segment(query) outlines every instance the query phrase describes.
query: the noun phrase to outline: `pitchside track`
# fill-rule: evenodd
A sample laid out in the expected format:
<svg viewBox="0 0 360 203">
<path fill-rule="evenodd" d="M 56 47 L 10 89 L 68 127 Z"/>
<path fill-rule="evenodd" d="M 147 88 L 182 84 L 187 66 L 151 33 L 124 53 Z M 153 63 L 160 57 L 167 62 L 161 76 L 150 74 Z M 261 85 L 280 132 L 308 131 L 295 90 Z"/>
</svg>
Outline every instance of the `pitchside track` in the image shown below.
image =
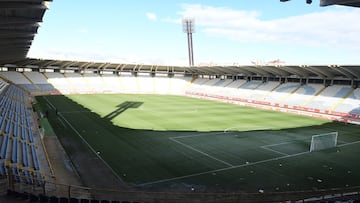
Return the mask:
<svg viewBox="0 0 360 203">
<path fill-rule="evenodd" d="M 133 187 L 146 188 L 156 190 L 182 190 L 221 191 L 238 190 L 251 192 L 264 191 L 282 191 L 303 190 L 354 186 L 359 184 L 360 176 L 359 152 L 360 148 L 359 126 L 306 117 L 239 106 L 217 102 L 177 96 L 143 95 L 73 95 L 68 97 L 64 96 L 37 97 L 44 110 L 50 110 L 49 120 L 55 132 L 60 139 L 70 157 L 82 152 L 85 145 L 109 168 L 121 179 Z M 313 152 L 309 152 L 312 135 L 338 131 L 337 147 Z M 81 168 L 81 163 L 74 163 L 74 165 Z M 103 174 L 94 174 L 100 178 Z M 54 114 L 57 108 L 58 115 Z"/>
</svg>

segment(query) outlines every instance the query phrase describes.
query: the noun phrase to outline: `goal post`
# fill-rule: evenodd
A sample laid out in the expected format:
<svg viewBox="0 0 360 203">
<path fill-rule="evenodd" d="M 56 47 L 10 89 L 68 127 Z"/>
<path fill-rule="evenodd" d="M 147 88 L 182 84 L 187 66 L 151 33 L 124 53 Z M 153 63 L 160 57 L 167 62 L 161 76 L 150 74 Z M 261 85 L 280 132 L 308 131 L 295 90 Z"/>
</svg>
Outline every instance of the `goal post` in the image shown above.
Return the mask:
<svg viewBox="0 0 360 203">
<path fill-rule="evenodd" d="M 315 135 L 312 136 L 310 147 L 310 152 L 317 151 L 329 148 L 335 147 L 337 146 L 337 142 L 338 132 L 329 132 L 331 133 L 327 133 Z"/>
</svg>

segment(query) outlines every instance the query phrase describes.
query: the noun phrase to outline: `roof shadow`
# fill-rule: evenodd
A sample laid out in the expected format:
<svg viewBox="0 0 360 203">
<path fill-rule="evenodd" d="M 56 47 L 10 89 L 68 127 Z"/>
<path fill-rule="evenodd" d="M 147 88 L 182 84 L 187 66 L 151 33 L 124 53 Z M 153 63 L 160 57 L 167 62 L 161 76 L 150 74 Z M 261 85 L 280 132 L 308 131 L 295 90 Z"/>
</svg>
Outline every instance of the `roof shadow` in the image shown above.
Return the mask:
<svg viewBox="0 0 360 203">
<path fill-rule="evenodd" d="M 116 109 L 105 116 L 102 118 L 106 119 L 111 120 L 119 115 L 128 109 L 133 108 L 139 108 L 143 103 L 144 102 L 130 101 L 126 101 L 116 106 L 117 107 Z"/>
</svg>

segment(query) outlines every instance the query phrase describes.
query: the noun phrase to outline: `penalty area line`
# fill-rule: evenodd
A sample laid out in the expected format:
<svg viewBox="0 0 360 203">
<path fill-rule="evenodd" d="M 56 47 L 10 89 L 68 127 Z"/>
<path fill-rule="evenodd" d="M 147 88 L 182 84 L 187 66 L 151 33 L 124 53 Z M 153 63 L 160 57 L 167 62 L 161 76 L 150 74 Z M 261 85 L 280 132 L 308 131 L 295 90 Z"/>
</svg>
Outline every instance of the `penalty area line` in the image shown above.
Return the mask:
<svg viewBox="0 0 360 203">
<path fill-rule="evenodd" d="M 212 159 L 222 163 L 228 166 L 232 167 L 233 165 L 227 162 L 212 156 L 211 155 L 197 149 L 191 146 L 181 142 L 172 138 L 169 138 L 170 140 L 190 149 L 199 153 Z"/>
<path fill-rule="evenodd" d="M 252 162 L 245 164 L 238 165 L 224 168 L 218 169 L 202 172 L 192 174 L 165 179 L 158 180 L 156 181 L 139 184 L 136 186 L 144 186 L 156 184 L 161 183 L 178 180 L 186 178 L 196 177 L 197 176 L 211 174 L 216 172 L 220 172 L 238 168 L 244 168 L 242 167 L 252 166 L 264 163 L 280 160 L 288 158 L 290 158 L 307 154 L 312 153 L 309 151 L 305 151 L 307 152 L 302 152 L 300 153 L 282 156 L 269 159 L 262 160 L 260 161 Z"/>
<path fill-rule="evenodd" d="M 278 154 L 285 155 L 283 156 L 290 155 L 276 150 L 274 150 L 265 146 L 264 146 L 259 147 L 265 150 L 267 150 Z"/>
</svg>

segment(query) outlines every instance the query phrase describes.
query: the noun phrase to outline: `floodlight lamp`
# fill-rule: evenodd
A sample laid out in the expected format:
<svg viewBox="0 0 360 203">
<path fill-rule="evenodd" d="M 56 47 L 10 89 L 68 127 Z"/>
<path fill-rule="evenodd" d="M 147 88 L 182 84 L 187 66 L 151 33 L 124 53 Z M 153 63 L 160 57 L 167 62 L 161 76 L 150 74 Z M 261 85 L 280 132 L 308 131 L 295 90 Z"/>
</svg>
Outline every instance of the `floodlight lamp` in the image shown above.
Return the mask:
<svg viewBox="0 0 360 203">
<path fill-rule="evenodd" d="M 194 19 L 190 18 L 184 18 L 182 22 L 183 24 L 183 31 L 186 33 L 193 33 L 195 32 L 194 27 Z"/>
<path fill-rule="evenodd" d="M 44 1 L 43 4 L 46 8 L 47 9 L 51 8 L 50 7 L 51 2 L 49 1 Z"/>
</svg>

